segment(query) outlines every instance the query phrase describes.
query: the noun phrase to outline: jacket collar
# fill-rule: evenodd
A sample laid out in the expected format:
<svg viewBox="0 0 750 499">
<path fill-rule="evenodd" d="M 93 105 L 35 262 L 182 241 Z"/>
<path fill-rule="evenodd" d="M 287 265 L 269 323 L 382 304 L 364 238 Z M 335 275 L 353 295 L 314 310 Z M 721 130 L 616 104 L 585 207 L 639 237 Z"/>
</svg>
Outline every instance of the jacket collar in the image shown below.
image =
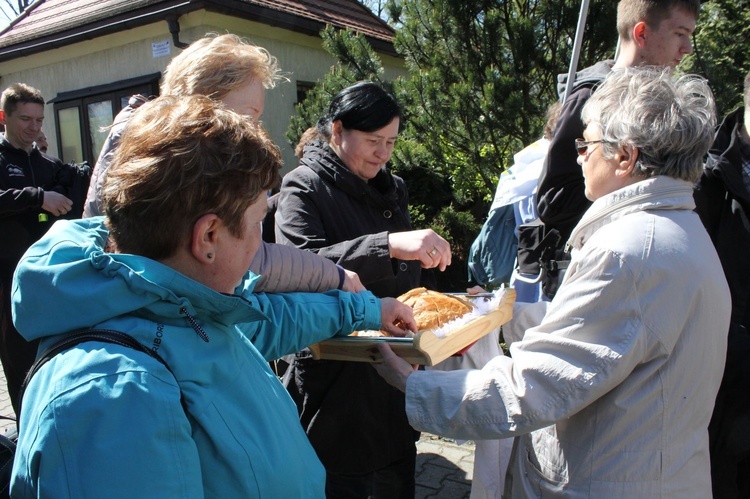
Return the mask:
<svg viewBox="0 0 750 499">
<path fill-rule="evenodd" d="M 22 155 L 26 156 L 37 155 L 42 154 L 35 145 L 33 146 L 31 151 L 29 153 L 23 149 L 18 148 L 8 141 L 4 134 L 0 134 L 0 150 L 9 152 L 9 153 Z"/>
<path fill-rule="evenodd" d="M 602 227 L 629 214 L 649 210 L 692 210 L 696 207 L 693 198 L 693 184 L 686 181 L 665 176 L 656 176 L 628 186 L 613 192 L 595 201 L 585 213 L 574 229 L 566 246 L 567 251 L 580 249 L 595 232 Z"/>
<path fill-rule="evenodd" d="M 615 61 L 613 60 L 600 61 L 593 65 L 575 73 L 572 92 L 584 87 L 593 87 L 601 83 L 604 79 L 611 71 Z M 558 81 L 557 86 L 558 95 L 561 99 L 565 94 L 568 83 L 568 74 L 564 73 L 557 76 Z"/>
<path fill-rule="evenodd" d="M 335 184 L 337 188 L 355 198 L 379 208 L 393 210 L 394 205 L 398 206 L 395 182 L 392 175 L 384 167 L 377 173 L 376 177 L 367 182 L 358 177 L 349 170 L 343 162 L 325 142 L 318 141 L 306 146 L 300 164 L 309 168 L 325 181 Z"/>
<path fill-rule="evenodd" d="M 104 224 L 104 216 L 87 219 L 57 222 L 44 237 L 28 251 L 17 270 L 25 285 L 15 293 L 30 291 L 22 297 L 26 306 L 17 311 L 18 326 L 28 340 L 57 334 L 101 323 L 116 317 L 131 315 L 169 325 L 184 326 L 188 315 L 198 320 L 230 325 L 268 319 L 258 305 L 256 296 L 252 292 L 255 282 L 253 274 L 249 272 L 234 294 L 222 294 L 191 279 L 156 261 L 137 255 L 107 253 L 104 249 L 108 232 Z M 45 310 L 45 314 L 33 314 L 32 310 Z M 82 299 L 82 296 L 96 296 L 96 299 Z M 44 294 L 35 290 L 45 289 Z"/>
<path fill-rule="evenodd" d="M 126 274 L 131 286 L 139 288 L 142 293 L 151 295 L 155 299 L 143 306 L 140 314 L 164 321 L 170 318 L 177 324 L 183 324 L 186 316 L 201 317 L 228 326 L 240 323 L 267 319 L 267 316 L 251 305 L 246 296 L 250 296 L 255 282 L 253 273 L 249 273 L 233 294 L 220 293 L 160 263 L 138 255 L 120 254 L 101 254 L 97 257 L 106 259 L 109 270 L 117 274 Z"/>
</svg>

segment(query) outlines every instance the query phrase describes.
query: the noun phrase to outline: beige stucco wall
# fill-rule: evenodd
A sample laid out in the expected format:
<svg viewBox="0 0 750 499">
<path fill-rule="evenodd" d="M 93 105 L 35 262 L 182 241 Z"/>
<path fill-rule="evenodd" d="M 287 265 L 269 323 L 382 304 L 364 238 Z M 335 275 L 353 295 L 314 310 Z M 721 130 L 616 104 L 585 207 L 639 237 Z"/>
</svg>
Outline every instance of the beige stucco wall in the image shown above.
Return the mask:
<svg viewBox="0 0 750 499">
<path fill-rule="evenodd" d="M 172 40 L 166 21 L 58 49 L 0 63 L 0 89 L 14 82 L 23 82 L 38 88 L 48 101 L 61 93 L 163 71 L 170 59 L 181 50 L 171 47 L 170 55 L 153 57 L 152 43 Z M 265 48 L 278 59 L 289 80 L 267 92 L 263 123 L 283 152 L 286 172 L 297 165 L 292 148 L 284 138 L 296 100 L 296 81 L 316 81 L 326 73 L 335 60 L 322 49 L 320 38 L 303 35 L 257 23 L 199 10 L 180 18 L 180 40 L 188 43 L 210 32 L 237 34 Z M 45 111 L 45 131 L 50 141 L 50 151 L 54 154 L 58 150 L 52 105 L 48 105 Z M 381 56 L 388 79 L 405 73 L 401 61 L 389 56 Z"/>
</svg>

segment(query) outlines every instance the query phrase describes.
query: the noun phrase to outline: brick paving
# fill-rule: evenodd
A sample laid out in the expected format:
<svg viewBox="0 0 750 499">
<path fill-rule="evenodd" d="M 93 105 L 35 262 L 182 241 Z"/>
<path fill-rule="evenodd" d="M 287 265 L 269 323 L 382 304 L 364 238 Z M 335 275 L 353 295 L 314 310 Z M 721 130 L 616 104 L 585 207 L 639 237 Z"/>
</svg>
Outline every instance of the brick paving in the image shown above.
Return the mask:
<svg viewBox="0 0 750 499">
<path fill-rule="evenodd" d="M 418 452 L 416 468 L 416 490 L 415 499 L 469 499 L 474 463 L 474 446 L 472 442 L 460 444 L 453 440 L 435 436 L 430 434 L 422 434 L 417 446 Z M 0 415 L 13 416 L 4 374 L 0 368 Z M 13 421 L 0 419 L 0 432 L 4 432 L 14 425 Z"/>
</svg>

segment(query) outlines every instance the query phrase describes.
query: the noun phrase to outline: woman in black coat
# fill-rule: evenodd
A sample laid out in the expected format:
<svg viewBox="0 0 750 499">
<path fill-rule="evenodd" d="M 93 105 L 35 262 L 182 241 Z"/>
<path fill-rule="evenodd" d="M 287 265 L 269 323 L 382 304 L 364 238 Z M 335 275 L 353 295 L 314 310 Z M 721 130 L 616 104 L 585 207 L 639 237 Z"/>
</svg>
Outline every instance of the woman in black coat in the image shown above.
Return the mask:
<svg viewBox="0 0 750 499">
<path fill-rule="evenodd" d="M 422 284 L 422 268 L 444 270 L 451 261 L 450 244 L 431 229 L 412 230 L 408 209 L 408 194 L 403 180 L 386 169 L 398 134 L 401 114 L 395 99 L 375 83 L 363 82 L 346 88 L 332 100 L 328 114 L 318 121 L 319 139 L 306 145 L 298 168 L 286 175 L 282 184 L 276 217 L 276 243 L 288 244 L 313 251 L 358 274 L 364 286 L 379 297 L 396 296 Z M 301 422 L 327 471 L 326 493 L 329 498 L 344 497 L 413 498 L 417 433 L 409 425 L 405 414 L 404 395 L 384 382 L 368 363 L 314 360 L 306 350 L 297 354 L 285 377 L 285 384 L 298 406 Z"/>
</svg>

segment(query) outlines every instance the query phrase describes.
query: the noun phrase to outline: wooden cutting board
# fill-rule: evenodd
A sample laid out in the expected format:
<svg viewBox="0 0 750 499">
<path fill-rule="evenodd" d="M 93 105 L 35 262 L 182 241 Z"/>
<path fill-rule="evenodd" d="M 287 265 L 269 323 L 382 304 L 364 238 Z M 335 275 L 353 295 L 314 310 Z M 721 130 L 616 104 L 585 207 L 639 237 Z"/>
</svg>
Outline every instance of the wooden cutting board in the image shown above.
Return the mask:
<svg viewBox="0 0 750 499">
<path fill-rule="evenodd" d="M 355 361 L 378 363 L 383 362 L 377 346 L 380 343 L 387 343 L 398 356 L 413 364 L 432 366 L 455 354 L 461 352 L 482 337 L 511 319 L 516 296 L 515 289 L 506 289 L 501 297 L 497 308 L 471 321 L 442 337 L 436 336 L 432 330 L 419 331 L 413 338 L 349 336 L 333 338 L 310 346 L 313 358 L 320 359 Z"/>
</svg>

